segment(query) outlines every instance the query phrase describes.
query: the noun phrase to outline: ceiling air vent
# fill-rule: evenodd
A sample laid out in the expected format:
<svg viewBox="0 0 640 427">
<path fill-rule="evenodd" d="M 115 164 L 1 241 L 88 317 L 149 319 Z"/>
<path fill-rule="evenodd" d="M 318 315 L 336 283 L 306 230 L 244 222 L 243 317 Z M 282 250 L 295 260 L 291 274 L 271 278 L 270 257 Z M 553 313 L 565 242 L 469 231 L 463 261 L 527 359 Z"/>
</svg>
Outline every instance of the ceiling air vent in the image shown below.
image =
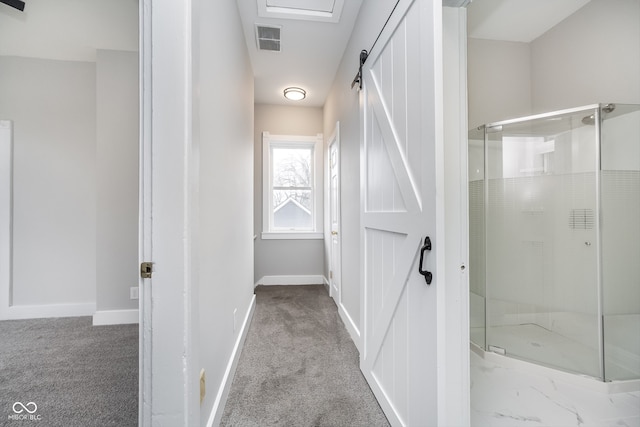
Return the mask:
<svg viewBox="0 0 640 427">
<path fill-rule="evenodd" d="M 262 50 L 280 52 L 281 50 L 280 36 L 281 32 L 281 27 L 277 26 L 268 26 L 260 24 L 256 24 L 256 36 L 258 49 Z"/>
</svg>

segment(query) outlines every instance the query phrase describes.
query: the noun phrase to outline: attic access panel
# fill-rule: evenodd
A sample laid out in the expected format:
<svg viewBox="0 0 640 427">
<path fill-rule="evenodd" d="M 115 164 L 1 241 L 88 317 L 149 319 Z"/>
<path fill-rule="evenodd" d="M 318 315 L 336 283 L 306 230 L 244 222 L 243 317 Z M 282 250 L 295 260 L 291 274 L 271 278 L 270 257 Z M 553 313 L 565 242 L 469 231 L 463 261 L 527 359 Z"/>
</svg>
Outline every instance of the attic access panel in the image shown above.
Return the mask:
<svg viewBox="0 0 640 427">
<path fill-rule="evenodd" d="M 258 12 L 258 16 L 268 18 L 292 19 L 335 23 L 339 22 L 344 3 L 344 0 L 307 0 L 303 1 L 297 0 L 257 0 Z"/>
<path fill-rule="evenodd" d="M 304 2 L 297 0 L 266 0 L 267 7 L 273 8 L 273 7 L 293 9 L 312 11 L 331 13 L 333 12 L 333 8 L 335 4 L 335 0 L 308 0 Z"/>
</svg>

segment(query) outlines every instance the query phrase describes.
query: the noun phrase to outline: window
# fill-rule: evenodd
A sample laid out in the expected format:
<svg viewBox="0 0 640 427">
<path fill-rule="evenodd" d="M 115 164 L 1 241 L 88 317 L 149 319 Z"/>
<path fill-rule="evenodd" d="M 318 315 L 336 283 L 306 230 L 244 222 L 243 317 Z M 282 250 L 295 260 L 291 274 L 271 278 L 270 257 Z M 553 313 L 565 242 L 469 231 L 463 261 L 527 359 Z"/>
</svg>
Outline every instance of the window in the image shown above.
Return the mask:
<svg viewBox="0 0 640 427">
<path fill-rule="evenodd" d="M 263 239 L 323 239 L 322 228 L 322 135 L 309 136 L 272 135 L 263 131 Z"/>
</svg>

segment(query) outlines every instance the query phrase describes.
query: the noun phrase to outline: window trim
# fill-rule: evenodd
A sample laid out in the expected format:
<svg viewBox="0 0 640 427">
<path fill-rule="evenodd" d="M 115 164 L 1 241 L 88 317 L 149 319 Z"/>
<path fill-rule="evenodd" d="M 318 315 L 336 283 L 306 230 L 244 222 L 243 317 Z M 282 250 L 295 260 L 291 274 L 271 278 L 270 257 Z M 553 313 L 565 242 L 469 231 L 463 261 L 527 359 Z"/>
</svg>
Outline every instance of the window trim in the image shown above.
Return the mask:
<svg viewBox="0 0 640 427">
<path fill-rule="evenodd" d="M 323 154 L 322 150 L 323 142 L 323 134 L 312 136 L 288 135 L 273 135 L 266 131 L 262 133 L 263 144 L 262 148 L 263 166 L 262 170 L 263 188 L 263 209 L 262 239 L 323 239 L 323 186 L 322 176 Z M 294 230 L 274 229 L 272 225 L 273 217 L 273 204 L 272 191 L 273 187 L 272 176 L 271 148 L 280 146 L 307 146 L 312 148 L 312 197 L 312 229 Z"/>
</svg>

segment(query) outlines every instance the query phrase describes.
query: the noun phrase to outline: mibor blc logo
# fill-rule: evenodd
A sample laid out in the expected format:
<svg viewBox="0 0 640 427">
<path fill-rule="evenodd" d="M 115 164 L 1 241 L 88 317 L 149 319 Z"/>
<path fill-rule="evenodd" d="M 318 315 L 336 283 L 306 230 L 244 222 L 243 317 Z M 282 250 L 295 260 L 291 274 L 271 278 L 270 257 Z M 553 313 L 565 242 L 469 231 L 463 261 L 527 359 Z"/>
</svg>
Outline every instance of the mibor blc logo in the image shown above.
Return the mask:
<svg viewBox="0 0 640 427">
<path fill-rule="evenodd" d="M 19 402 L 15 402 L 12 407 L 14 413 L 8 415 L 8 419 L 13 420 L 29 420 L 38 421 L 42 419 L 42 415 L 36 414 L 38 408 L 36 402 L 29 402 L 26 404 Z"/>
</svg>

